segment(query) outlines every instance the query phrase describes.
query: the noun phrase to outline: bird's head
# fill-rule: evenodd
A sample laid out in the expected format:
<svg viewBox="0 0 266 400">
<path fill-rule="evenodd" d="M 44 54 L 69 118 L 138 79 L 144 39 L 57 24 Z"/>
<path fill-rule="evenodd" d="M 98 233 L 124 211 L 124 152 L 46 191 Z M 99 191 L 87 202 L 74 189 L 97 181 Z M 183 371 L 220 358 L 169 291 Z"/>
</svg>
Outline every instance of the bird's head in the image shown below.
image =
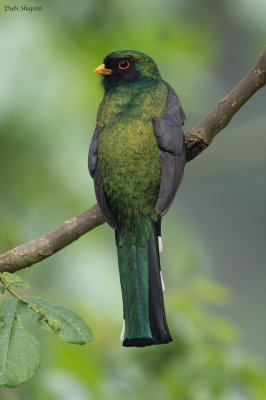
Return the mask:
<svg viewBox="0 0 266 400">
<path fill-rule="evenodd" d="M 129 50 L 124 50 L 111 53 L 104 58 L 104 63 L 95 69 L 95 73 L 103 75 L 103 84 L 105 91 L 107 91 L 114 87 L 137 81 L 141 79 L 148 80 L 157 80 L 161 79 L 158 69 L 154 61 L 148 56 L 140 52 Z"/>
</svg>

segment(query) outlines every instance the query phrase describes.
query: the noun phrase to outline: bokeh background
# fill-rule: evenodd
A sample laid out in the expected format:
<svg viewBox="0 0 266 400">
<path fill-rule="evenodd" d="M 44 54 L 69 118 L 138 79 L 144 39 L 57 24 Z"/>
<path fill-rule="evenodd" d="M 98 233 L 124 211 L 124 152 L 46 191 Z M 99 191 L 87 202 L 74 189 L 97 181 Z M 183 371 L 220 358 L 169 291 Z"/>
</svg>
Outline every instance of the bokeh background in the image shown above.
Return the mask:
<svg viewBox="0 0 266 400">
<path fill-rule="evenodd" d="M 0 388 L 0 400 L 87 400 L 91 399 L 218 400 L 266 400 L 266 293 L 265 242 L 266 92 L 263 88 L 243 107 L 203 154 L 187 165 L 182 185 L 176 200 L 163 222 L 164 251 L 162 255 L 162 264 L 166 286 L 165 299 L 169 323 L 174 339 L 172 344 L 144 349 L 122 349 L 119 339 L 122 322 L 122 305 L 113 231 L 105 224 L 42 263 L 19 273 L 33 285 L 29 293 L 44 297 L 74 309 L 89 323 L 95 335 L 95 341 L 85 346 L 69 345 L 47 332 L 38 332 L 43 351 L 41 368 L 34 378 L 17 389 Z M 266 41 L 266 2 L 262 0 L 199 0 L 136 0 L 129 2 L 118 0 L 29 0 L 28 5 L 43 6 L 40 13 L 4 12 L 4 5 L 22 4 L 22 0 L 0 0 L 0 253 L 44 234 L 96 203 L 93 184 L 87 170 L 87 154 L 95 123 L 96 114 L 102 95 L 100 80 L 92 71 L 110 51 L 122 49 L 135 49 L 148 54 L 155 60 L 162 75 L 177 91 L 187 116 L 186 131 L 199 122 L 254 64 Z"/>
</svg>

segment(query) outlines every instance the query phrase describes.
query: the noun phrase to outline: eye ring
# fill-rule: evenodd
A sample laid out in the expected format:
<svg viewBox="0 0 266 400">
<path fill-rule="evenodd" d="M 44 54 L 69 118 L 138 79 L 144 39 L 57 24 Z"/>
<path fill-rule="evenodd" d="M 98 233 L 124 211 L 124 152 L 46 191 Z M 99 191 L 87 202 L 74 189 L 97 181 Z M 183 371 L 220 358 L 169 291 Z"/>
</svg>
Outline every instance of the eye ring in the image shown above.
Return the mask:
<svg viewBox="0 0 266 400">
<path fill-rule="evenodd" d="M 118 65 L 119 69 L 124 70 L 129 68 L 130 64 L 131 63 L 127 60 L 121 60 Z"/>
</svg>

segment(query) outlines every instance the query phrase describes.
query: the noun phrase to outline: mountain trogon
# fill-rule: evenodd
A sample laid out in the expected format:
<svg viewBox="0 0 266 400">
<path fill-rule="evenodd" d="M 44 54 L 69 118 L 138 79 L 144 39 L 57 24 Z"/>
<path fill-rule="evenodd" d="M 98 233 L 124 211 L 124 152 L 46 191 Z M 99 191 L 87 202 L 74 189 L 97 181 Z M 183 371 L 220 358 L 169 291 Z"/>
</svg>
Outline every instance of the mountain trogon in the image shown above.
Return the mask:
<svg viewBox="0 0 266 400">
<path fill-rule="evenodd" d="M 141 347 L 156 344 L 172 342 L 166 319 L 163 296 L 163 285 L 159 254 L 161 235 L 161 218 L 167 212 L 173 201 L 182 178 L 186 159 L 184 137 L 182 127 L 185 120 L 185 115 L 176 93 L 161 77 L 155 62 L 148 56 L 137 51 L 123 50 L 114 52 L 105 57 L 103 64 L 96 68 L 95 72 L 103 76 L 104 97 L 97 114 L 97 121 L 89 152 L 89 171 L 94 180 L 95 191 L 98 203 L 107 222 L 115 231 L 121 287 L 123 300 L 124 326 L 122 334 L 123 346 L 129 347 L 134 346 Z"/>
</svg>

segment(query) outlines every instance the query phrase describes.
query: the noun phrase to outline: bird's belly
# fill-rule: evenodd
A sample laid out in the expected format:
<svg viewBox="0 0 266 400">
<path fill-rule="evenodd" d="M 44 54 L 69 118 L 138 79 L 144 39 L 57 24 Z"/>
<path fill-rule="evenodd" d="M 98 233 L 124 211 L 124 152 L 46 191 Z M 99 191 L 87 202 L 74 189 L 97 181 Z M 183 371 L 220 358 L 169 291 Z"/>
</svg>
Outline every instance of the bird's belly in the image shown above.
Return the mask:
<svg viewBox="0 0 266 400">
<path fill-rule="evenodd" d="M 128 123 L 124 124 L 120 122 L 104 127 L 100 135 L 98 154 L 101 174 L 105 194 L 112 210 L 117 218 L 120 220 L 142 215 L 148 215 L 154 212 L 155 206 L 158 196 L 161 178 L 161 163 L 158 148 L 151 121 L 146 121 L 143 123 Z"/>
</svg>

